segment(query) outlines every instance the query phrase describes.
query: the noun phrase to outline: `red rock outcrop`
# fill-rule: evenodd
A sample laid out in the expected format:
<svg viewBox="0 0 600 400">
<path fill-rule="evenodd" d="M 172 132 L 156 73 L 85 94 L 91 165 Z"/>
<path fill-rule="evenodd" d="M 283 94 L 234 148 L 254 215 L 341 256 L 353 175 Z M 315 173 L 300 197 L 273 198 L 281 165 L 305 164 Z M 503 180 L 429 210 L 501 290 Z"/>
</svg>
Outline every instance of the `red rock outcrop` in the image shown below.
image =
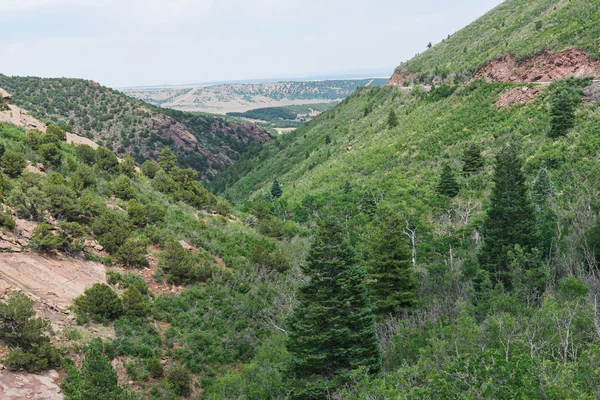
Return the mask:
<svg viewBox="0 0 600 400">
<path fill-rule="evenodd" d="M 482 78 L 489 82 L 551 82 L 563 79 L 569 77 L 587 77 L 589 76 L 600 77 L 600 62 L 596 60 L 591 60 L 585 51 L 576 49 L 572 49 L 557 53 L 553 53 L 545 52 L 535 57 L 519 62 L 513 56 L 507 55 L 492 61 L 475 74 L 474 79 Z"/>
</svg>

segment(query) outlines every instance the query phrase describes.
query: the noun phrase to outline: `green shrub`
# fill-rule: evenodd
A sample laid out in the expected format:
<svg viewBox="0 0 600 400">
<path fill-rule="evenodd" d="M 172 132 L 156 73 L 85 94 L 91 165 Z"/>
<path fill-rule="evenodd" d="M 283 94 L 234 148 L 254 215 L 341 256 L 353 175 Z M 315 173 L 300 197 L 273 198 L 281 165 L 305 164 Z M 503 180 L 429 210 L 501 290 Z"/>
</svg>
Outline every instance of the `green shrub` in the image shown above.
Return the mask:
<svg viewBox="0 0 600 400">
<path fill-rule="evenodd" d="M 46 129 L 46 135 L 54 137 L 54 141 L 55 140 L 59 142 L 65 142 L 66 140 L 66 134 L 64 130 L 60 127 L 56 125 L 52 124 L 49 124 Z"/>
<path fill-rule="evenodd" d="M 255 243 L 250 249 L 248 257 L 249 261 L 259 266 L 280 272 L 284 272 L 290 268 L 290 262 L 281 251 L 277 249 L 273 245 L 269 245 L 266 243 L 262 242 L 260 243 Z"/>
<path fill-rule="evenodd" d="M 14 229 L 16 225 L 16 223 L 12 215 L 10 208 L 6 208 L 1 212 L 0 213 L 0 226 L 8 228 L 10 230 Z M 1 205 L 0 203 L 0 207 L 4 207 Z"/>
<path fill-rule="evenodd" d="M 22 174 L 23 170 L 27 165 L 27 162 L 24 155 L 21 153 L 9 150 L 7 150 L 4 154 L 0 160 L 0 165 L 3 169 L 4 173 L 6 173 L 9 177 L 14 178 Z"/>
<path fill-rule="evenodd" d="M 123 313 L 123 308 L 122 301 L 114 291 L 106 284 L 97 283 L 84 291 L 84 295 L 78 297 L 73 301 L 77 312 L 85 315 L 96 322 L 104 322 L 116 319 Z"/>
<path fill-rule="evenodd" d="M 119 167 L 121 174 L 125 175 L 130 178 L 134 177 L 136 172 L 136 168 L 135 163 L 132 157 L 128 155 L 126 155 L 121 162 L 120 161 Z"/>
<path fill-rule="evenodd" d="M 109 209 L 105 209 L 100 215 L 93 220 L 92 226 L 92 230 L 99 243 L 110 253 L 116 253 L 117 251 L 130 235 L 132 229 L 129 222 L 123 213 Z"/>
<path fill-rule="evenodd" d="M 121 174 L 115 181 L 112 189 L 115 196 L 121 199 L 126 200 L 134 199 L 136 196 L 136 192 L 131 183 L 130 178 L 125 175 Z"/>
<path fill-rule="evenodd" d="M 141 172 L 147 177 L 151 179 L 153 179 L 160 168 L 156 163 L 150 160 L 146 160 L 141 166 Z"/>
<path fill-rule="evenodd" d="M 146 244 L 146 239 L 140 238 L 128 237 L 125 241 L 118 249 L 116 255 L 117 260 L 125 265 L 125 266 L 139 268 L 144 267 L 148 265 L 148 261 L 146 258 L 147 253 Z"/>
<path fill-rule="evenodd" d="M 0 302 L 0 339 L 8 345 L 10 350 L 8 354 L 2 361 L 10 371 L 25 370 L 29 372 L 35 372 L 60 365 L 60 355 L 51 344 L 48 336 L 52 331 L 50 323 L 46 320 L 40 318 L 36 318 L 32 300 L 22 293 L 12 293 L 5 302 Z"/>
<path fill-rule="evenodd" d="M 163 377 L 164 373 L 164 370 L 161 362 L 159 358 L 152 358 L 149 363 L 148 371 L 150 376 L 151 377 L 155 379 L 159 379 Z"/>
<path fill-rule="evenodd" d="M 47 252 L 59 249 L 65 244 L 64 239 L 61 235 L 57 234 L 55 229 L 49 224 L 44 222 L 34 228 L 31 239 L 31 246 L 35 249 L 41 252 Z"/>
<path fill-rule="evenodd" d="M 131 316 L 126 316 L 115 321 L 115 332 L 117 337 L 113 342 L 116 355 L 123 355 L 134 356 L 149 359 L 157 357 L 160 353 L 162 342 L 161 336 L 156 329 L 142 318 Z"/>
<path fill-rule="evenodd" d="M 141 317 L 145 317 L 147 314 L 147 305 L 143 295 L 135 286 L 131 286 L 124 291 L 122 298 L 123 308 L 124 314 L 128 316 Z"/>
<path fill-rule="evenodd" d="M 84 144 L 76 146 L 76 154 L 79 160 L 83 163 L 89 166 L 93 166 L 96 161 L 96 152 L 91 146 Z"/>
<path fill-rule="evenodd" d="M 101 146 L 96 149 L 95 154 L 95 164 L 102 170 L 114 174 L 118 173 L 119 167 L 119 163 L 118 159 L 114 153 L 106 147 Z"/>
<path fill-rule="evenodd" d="M 174 388 L 175 392 L 181 396 L 188 396 L 191 392 L 190 385 L 191 381 L 191 377 L 190 373 L 184 366 L 176 365 L 169 370 L 167 374 L 167 380 L 170 385 Z"/>
<path fill-rule="evenodd" d="M 210 277 L 215 270 L 197 255 L 183 248 L 179 242 L 175 240 L 169 240 L 159 258 L 159 266 L 167 275 L 168 282 L 179 284 L 184 284 L 194 280 L 204 280 Z"/>
<path fill-rule="evenodd" d="M 128 218 L 132 225 L 139 228 L 145 226 L 149 222 L 146 213 L 146 209 L 140 202 L 134 199 L 127 202 L 127 210 Z"/>
<path fill-rule="evenodd" d="M 120 284 L 123 288 L 127 289 L 132 287 L 137 289 L 141 293 L 145 295 L 148 294 L 148 288 L 146 282 L 144 278 L 137 274 L 129 272 L 122 274 L 116 271 L 107 271 L 108 280 L 108 284 L 113 285 Z"/>
</svg>

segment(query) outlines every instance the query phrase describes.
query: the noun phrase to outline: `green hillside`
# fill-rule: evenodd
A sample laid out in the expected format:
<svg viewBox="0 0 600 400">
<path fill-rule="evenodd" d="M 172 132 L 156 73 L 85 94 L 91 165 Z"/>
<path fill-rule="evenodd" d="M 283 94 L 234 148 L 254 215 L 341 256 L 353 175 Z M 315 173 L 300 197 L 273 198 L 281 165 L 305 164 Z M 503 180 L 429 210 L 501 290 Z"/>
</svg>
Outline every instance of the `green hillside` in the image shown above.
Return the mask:
<svg viewBox="0 0 600 400">
<path fill-rule="evenodd" d="M 65 124 L 68 129 L 90 138 L 122 155 L 129 154 L 139 163 L 147 159 L 156 159 L 162 148 L 169 147 L 178 155 L 182 166 L 194 168 L 204 178 L 210 178 L 222 167 L 229 164 L 252 145 L 268 140 L 269 135 L 253 123 L 232 123 L 216 116 L 192 114 L 174 110 L 163 109 L 127 96 L 120 92 L 86 80 L 61 78 L 49 79 L 30 77 L 11 77 L 0 74 L 0 87 L 12 94 L 14 103 L 46 121 Z"/>
<path fill-rule="evenodd" d="M 95 285 L 74 301 L 70 325 L 56 338 L 20 293 L 0 300 L 0 341 L 7 352 L 1 361 L 10 371 L 62 368 L 64 399 L 292 399 L 311 400 L 490 399 L 596 399 L 600 392 L 600 319 L 598 312 L 600 249 L 600 89 L 592 78 L 570 78 L 544 85 L 463 80 L 491 58 L 509 53 L 521 58 L 548 50 L 583 48 L 594 57 L 599 7 L 590 1 L 509 0 L 465 29 L 399 68 L 424 80 L 458 72 L 461 83 L 422 88 L 364 87 L 292 132 L 251 147 L 203 187 L 193 170 L 179 168 L 177 156 L 162 145 L 155 162 L 145 161 L 138 172 L 129 156 L 120 161 L 110 149 L 67 146 L 62 128 L 51 126 L 46 134 L 0 123 L 0 238 L 4 247 L 59 257 L 103 262 L 108 271 L 108 285 Z M 95 133 L 97 117 L 115 111 L 114 124 L 148 117 L 129 112 L 130 102 L 111 105 L 111 98 L 68 100 L 59 108 L 43 96 L 54 88 L 30 90 L 18 101 L 40 115 L 61 116 L 61 110 L 96 104 L 94 119 L 79 117 L 72 122 Z M 186 127 L 195 138 L 207 116 L 145 107 Z M 25 221 L 36 226 L 32 236 L 24 241 L 17 226 Z M 213 128 L 231 127 L 235 122 L 213 120 Z M 206 142 L 206 149 L 217 151 L 218 142 Z"/>
<path fill-rule="evenodd" d="M 350 241 L 367 267 L 366 281 L 375 304 L 404 304 L 401 312 L 378 316 L 377 327 L 383 355 L 383 373 L 369 377 L 367 369 L 358 369 L 340 385 L 332 398 L 356 399 L 537 398 L 593 398 L 598 394 L 597 373 L 587 367 L 599 359 L 594 311 L 600 243 L 598 214 L 600 178 L 600 106 L 598 90 L 590 79 L 567 79 L 544 86 L 476 81 L 467 84 L 438 86 L 429 91 L 393 87 L 363 88 L 297 130 L 266 143 L 262 149 L 247 153 L 239 162 L 219 174 L 210 187 L 244 208 L 269 199 L 274 215 L 312 227 L 332 218 L 343 222 Z M 593 41 L 597 37 L 598 5 L 588 1 L 542 2 L 508 1 L 472 25 L 400 67 L 403 72 L 421 75 L 473 71 L 492 58 L 509 53 L 522 57 L 549 51 L 582 48 L 597 56 Z M 219 394 L 234 393 L 242 397 L 251 392 L 252 372 L 271 377 L 261 357 L 242 371 L 221 379 Z M 419 283 L 414 302 L 398 298 L 411 291 L 405 272 L 410 264 Z M 295 331 L 288 338 L 291 364 L 297 365 L 304 360 L 296 351 Z M 275 179 L 283 191 L 281 197 L 272 197 Z M 313 380 L 327 376 L 326 372 L 312 373 Z M 382 299 L 373 294 L 383 291 L 390 297 Z M 307 393 L 295 386 L 292 393 Z M 302 303 L 302 312 L 313 312 Z"/>
<path fill-rule="evenodd" d="M 600 32 L 597 22 L 600 17 L 600 4 L 593 0 L 538 0 L 534 1 L 520 0 L 508 0 L 497 7 L 468 26 L 451 35 L 445 40 L 401 65 L 398 70 L 407 74 L 444 77 L 449 74 L 462 73 L 467 77 L 494 58 L 509 54 L 521 59 L 537 55 L 545 51 L 556 52 L 572 48 L 585 49 L 591 57 L 595 58 L 600 54 L 597 43 Z"/>
</svg>

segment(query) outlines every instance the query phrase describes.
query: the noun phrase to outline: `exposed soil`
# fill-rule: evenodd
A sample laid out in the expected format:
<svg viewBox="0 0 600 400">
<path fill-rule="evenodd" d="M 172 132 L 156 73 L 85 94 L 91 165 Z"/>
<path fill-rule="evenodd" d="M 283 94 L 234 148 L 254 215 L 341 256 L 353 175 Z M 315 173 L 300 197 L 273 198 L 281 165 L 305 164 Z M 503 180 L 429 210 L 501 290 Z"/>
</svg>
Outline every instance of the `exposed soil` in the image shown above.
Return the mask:
<svg viewBox="0 0 600 400">
<path fill-rule="evenodd" d="M 540 85 L 541 86 L 527 87 L 518 87 L 507 90 L 501 93 L 495 105 L 500 108 L 505 108 L 528 103 L 534 99 L 545 87 Z"/>
<path fill-rule="evenodd" d="M 386 86 L 391 86 L 402 87 L 406 86 L 404 84 L 406 81 L 410 81 L 410 77 L 407 75 L 401 72 L 397 71 L 395 71 L 386 84 Z"/>
<path fill-rule="evenodd" d="M 474 79 L 482 78 L 489 82 L 551 82 L 563 79 L 569 77 L 586 77 L 591 76 L 596 77 L 600 77 L 600 62 L 596 60 L 591 60 L 585 51 L 576 49 L 572 49 L 557 53 L 553 53 L 545 52 L 538 56 L 519 62 L 512 55 L 507 55 L 492 61 L 475 74 Z"/>
</svg>

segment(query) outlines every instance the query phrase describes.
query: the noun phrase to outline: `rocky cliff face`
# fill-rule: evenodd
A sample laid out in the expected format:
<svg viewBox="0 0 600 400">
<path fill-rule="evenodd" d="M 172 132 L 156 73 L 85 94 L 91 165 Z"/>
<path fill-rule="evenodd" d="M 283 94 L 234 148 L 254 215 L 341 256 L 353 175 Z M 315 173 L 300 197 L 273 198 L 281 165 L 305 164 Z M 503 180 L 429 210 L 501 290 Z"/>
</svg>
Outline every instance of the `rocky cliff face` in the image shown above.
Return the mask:
<svg viewBox="0 0 600 400">
<path fill-rule="evenodd" d="M 22 127 L 26 129 L 37 129 L 45 131 L 46 125 L 34 118 L 26 111 L 13 104 L 12 103 L 12 95 L 0 87 L 0 123 L 5 122 L 11 123 Z"/>
</svg>

